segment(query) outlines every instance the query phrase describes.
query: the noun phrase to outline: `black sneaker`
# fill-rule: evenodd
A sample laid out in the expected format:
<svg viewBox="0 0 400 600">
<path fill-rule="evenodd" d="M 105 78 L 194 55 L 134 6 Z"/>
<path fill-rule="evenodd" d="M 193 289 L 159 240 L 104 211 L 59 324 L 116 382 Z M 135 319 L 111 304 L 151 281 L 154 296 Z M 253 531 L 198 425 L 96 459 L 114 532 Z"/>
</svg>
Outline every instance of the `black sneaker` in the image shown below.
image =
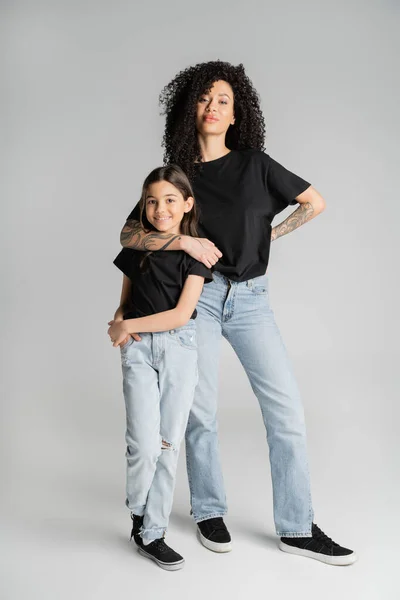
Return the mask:
<svg viewBox="0 0 400 600">
<path fill-rule="evenodd" d="M 215 517 L 197 523 L 199 538 L 203 546 L 215 552 L 222 553 L 232 551 L 231 538 L 222 517 Z"/>
<path fill-rule="evenodd" d="M 165 542 L 164 538 L 159 538 L 147 545 L 142 544 L 138 549 L 138 552 L 144 556 L 156 562 L 162 569 L 170 571 L 178 570 L 183 568 L 185 562 L 183 557 L 168 546 Z"/>
<path fill-rule="evenodd" d="M 352 550 L 342 547 L 326 535 L 314 522 L 312 525 L 312 537 L 289 538 L 285 537 L 280 537 L 279 547 L 282 551 L 307 557 L 312 558 L 331 565 L 337 565 L 341 566 L 353 564 L 357 559 L 357 555 Z"/>
<path fill-rule="evenodd" d="M 135 542 L 138 546 L 142 546 L 143 541 L 140 535 L 140 531 L 143 524 L 143 516 L 138 516 L 131 513 L 132 525 L 131 535 L 130 539 L 131 541 L 133 536 Z"/>
</svg>

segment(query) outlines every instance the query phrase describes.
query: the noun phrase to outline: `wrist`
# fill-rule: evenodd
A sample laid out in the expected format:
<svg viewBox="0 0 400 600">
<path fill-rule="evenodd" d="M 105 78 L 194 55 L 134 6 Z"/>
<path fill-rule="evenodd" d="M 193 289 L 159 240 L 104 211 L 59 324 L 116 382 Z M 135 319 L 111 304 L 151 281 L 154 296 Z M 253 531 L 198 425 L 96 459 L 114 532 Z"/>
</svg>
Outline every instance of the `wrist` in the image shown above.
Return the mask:
<svg viewBox="0 0 400 600">
<path fill-rule="evenodd" d="M 178 238 L 179 249 L 184 251 L 186 252 L 189 246 L 190 240 L 190 236 L 185 235 L 181 235 L 179 239 Z"/>
<path fill-rule="evenodd" d="M 122 326 L 123 331 L 127 334 L 136 333 L 135 327 L 135 323 L 136 319 L 126 319 L 128 320 L 124 320 Z"/>
</svg>

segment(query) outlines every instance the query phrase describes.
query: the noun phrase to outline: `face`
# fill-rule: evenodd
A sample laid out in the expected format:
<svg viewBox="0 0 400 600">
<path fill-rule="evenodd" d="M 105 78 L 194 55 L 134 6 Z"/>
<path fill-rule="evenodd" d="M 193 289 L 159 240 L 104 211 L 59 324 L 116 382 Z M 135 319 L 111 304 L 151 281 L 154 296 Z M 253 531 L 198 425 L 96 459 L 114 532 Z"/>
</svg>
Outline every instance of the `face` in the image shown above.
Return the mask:
<svg viewBox="0 0 400 600">
<path fill-rule="evenodd" d="M 180 234 L 180 224 L 185 213 L 189 212 L 193 206 L 194 200 L 190 196 L 186 201 L 181 193 L 175 186 L 168 182 L 164 181 L 160 181 L 152 184 L 148 187 L 145 202 L 146 216 L 151 225 L 159 231 L 177 234 Z"/>
<path fill-rule="evenodd" d="M 233 125 L 235 121 L 234 112 L 234 102 L 233 91 L 230 85 L 222 79 L 214 83 L 210 91 L 202 95 L 199 99 L 197 104 L 196 121 L 197 131 L 202 135 L 225 135 L 230 125 Z"/>
</svg>

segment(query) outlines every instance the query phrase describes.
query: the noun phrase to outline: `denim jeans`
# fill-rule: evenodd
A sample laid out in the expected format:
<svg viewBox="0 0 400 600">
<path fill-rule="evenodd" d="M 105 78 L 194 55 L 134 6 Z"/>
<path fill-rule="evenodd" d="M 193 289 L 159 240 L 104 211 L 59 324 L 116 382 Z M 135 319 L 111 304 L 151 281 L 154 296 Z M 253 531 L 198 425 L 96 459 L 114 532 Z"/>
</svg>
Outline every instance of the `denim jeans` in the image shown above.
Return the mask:
<svg viewBox="0 0 400 600">
<path fill-rule="evenodd" d="M 267 436 L 273 488 L 273 501 L 275 528 L 278 535 L 290 537 L 310 536 L 313 520 L 303 407 L 293 372 L 269 303 L 267 274 L 238 284 L 217 272 L 214 272 L 214 280 L 204 287 L 198 306 L 197 328 L 199 380 L 190 414 L 186 434 L 187 469 L 191 496 L 192 513 L 197 522 L 226 514 L 227 508 L 218 447 L 216 414 L 217 410 L 218 368 L 221 335 L 230 343 L 245 370 L 254 393 L 259 402 Z M 261 498 L 260 510 L 265 512 L 265 503 Z"/>
<path fill-rule="evenodd" d="M 165 332 L 141 334 L 142 339 L 139 343 L 132 339 L 120 349 L 123 375 L 123 387 L 126 410 L 127 505 L 131 512 L 144 518 L 141 534 L 146 544 L 163 536 L 167 528 L 172 505 L 179 449 L 184 436 L 198 378 L 197 359 L 196 327 L 194 321 L 190 320 L 185 326 Z"/>
</svg>

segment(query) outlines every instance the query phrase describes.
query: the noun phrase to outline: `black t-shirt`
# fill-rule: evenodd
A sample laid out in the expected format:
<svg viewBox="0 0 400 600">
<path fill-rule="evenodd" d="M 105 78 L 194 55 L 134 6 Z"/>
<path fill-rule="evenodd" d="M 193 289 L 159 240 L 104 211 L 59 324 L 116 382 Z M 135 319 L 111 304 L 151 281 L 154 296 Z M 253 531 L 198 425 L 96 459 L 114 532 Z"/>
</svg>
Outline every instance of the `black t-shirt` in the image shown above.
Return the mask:
<svg viewBox="0 0 400 600">
<path fill-rule="evenodd" d="M 243 281 L 265 274 L 269 259 L 271 232 L 271 222 L 275 216 L 291 204 L 296 204 L 295 197 L 311 186 L 308 182 L 289 171 L 262 151 L 251 149 L 245 150 L 234 150 L 219 159 L 199 164 L 196 168 L 196 173 L 193 185 L 195 198 L 200 210 L 199 235 L 211 239 L 224 255 L 213 268 L 234 281 Z M 128 218 L 139 220 L 138 205 L 131 213 Z"/>
<path fill-rule="evenodd" d="M 188 275 L 198 275 L 204 277 L 206 283 L 212 282 L 212 273 L 206 266 L 191 257 L 183 251 L 157 251 L 149 254 L 131 249 L 123 249 L 113 262 L 132 282 L 130 299 L 124 311 L 124 319 L 137 318 L 147 316 L 175 308 Z M 190 318 L 196 318 L 197 312 L 196 309 Z"/>
</svg>

